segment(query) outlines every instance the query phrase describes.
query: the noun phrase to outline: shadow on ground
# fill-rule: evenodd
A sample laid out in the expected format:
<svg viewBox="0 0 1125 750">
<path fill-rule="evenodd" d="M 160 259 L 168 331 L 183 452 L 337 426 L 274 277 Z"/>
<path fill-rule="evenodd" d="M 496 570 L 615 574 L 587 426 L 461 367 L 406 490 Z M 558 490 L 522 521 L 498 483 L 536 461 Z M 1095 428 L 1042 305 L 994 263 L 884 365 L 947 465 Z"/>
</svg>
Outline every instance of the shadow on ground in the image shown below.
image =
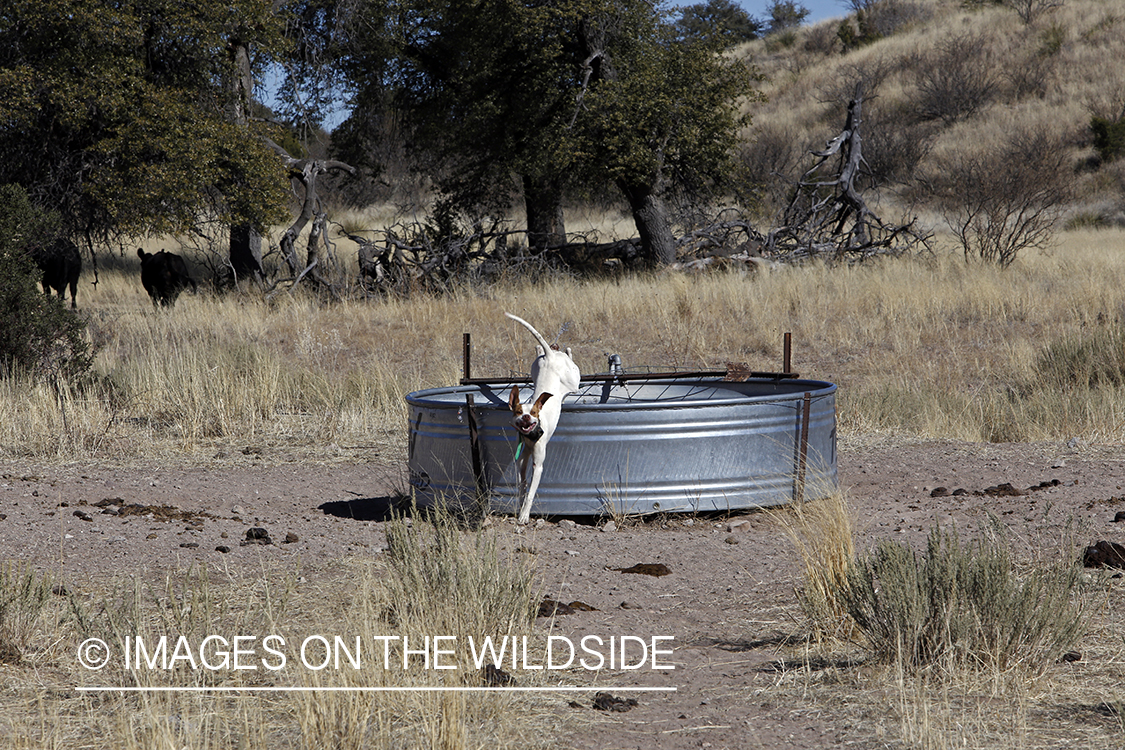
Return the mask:
<svg viewBox="0 0 1125 750">
<path fill-rule="evenodd" d="M 391 520 L 396 514 L 400 516 L 410 516 L 410 505 L 403 505 L 400 498 L 396 496 L 384 496 L 382 497 L 358 498 L 349 500 L 331 501 L 324 503 L 317 507 L 326 515 L 354 520 L 383 522 Z"/>
</svg>

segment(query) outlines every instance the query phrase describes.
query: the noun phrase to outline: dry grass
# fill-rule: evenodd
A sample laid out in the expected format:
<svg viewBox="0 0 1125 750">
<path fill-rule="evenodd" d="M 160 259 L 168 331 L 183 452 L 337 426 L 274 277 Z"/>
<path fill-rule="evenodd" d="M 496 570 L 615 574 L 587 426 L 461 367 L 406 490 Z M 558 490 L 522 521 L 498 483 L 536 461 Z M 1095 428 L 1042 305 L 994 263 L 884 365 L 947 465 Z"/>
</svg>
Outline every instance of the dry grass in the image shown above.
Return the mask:
<svg viewBox="0 0 1125 750">
<path fill-rule="evenodd" d="M 986 441 L 1079 439 L 1116 442 L 1125 437 L 1125 403 L 1120 376 L 1077 382 L 1042 375 L 1050 357 L 1090 351 L 1090 342 L 1113 341 L 1125 318 L 1119 290 L 1125 286 L 1125 232 L 1074 231 L 1052 252 L 1029 254 L 1007 270 L 965 262 L 953 253 L 838 268 L 816 265 L 748 277 L 728 273 L 695 278 L 672 274 L 594 281 L 561 278 L 537 287 L 464 289 L 440 298 L 391 299 L 327 305 L 301 294 L 276 297 L 185 295 L 173 310 L 155 311 L 128 270 L 103 269 L 98 289 L 83 288 L 83 309 L 99 351 L 94 385 L 56 389 L 0 380 L 0 455 L 112 458 L 167 454 L 198 454 L 249 444 L 279 445 L 312 454 L 343 445 L 401 446 L 405 392 L 455 383 L 461 374 L 461 333 L 473 333 L 475 374 L 525 373 L 532 352 L 526 334 L 502 318 L 507 309 L 535 322 L 551 338 L 568 322 L 562 341 L 573 348 L 584 373 L 605 370 L 605 353 L 621 353 L 626 366 L 721 368 L 729 361 L 748 362 L 756 369 L 780 369 L 782 333 L 794 332 L 794 365 L 802 374 L 838 383 L 842 435 L 890 434 Z M 1067 369 L 1065 358 L 1049 367 Z"/>
<path fill-rule="evenodd" d="M 161 581 L 121 578 L 102 584 L 91 582 L 38 608 L 32 633 L 21 642 L 22 662 L 0 665 L 0 735 L 14 748 L 79 747 L 142 750 L 150 748 L 439 748 L 449 750 L 472 747 L 523 748 L 550 746 L 560 726 L 559 698 L 528 693 L 375 692 L 371 689 L 481 686 L 485 684 L 466 644 L 467 637 L 529 637 L 529 658 L 542 662 L 544 639 L 532 630 L 536 598 L 531 571 L 522 561 L 499 559 L 494 533 L 460 533 L 448 518 L 434 523 L 392 521 L 393 550 L 384 563 L 336 561 L 309 581 L 296 570 L 233 571 L 222 568 L 198 568 L 169 574 Z M 456 669 L 423 668 L 423 657 L 415 655 L 404 669 L 402 641 L 391 641 L 387 663 L 380 638 L 406 636 L 417 650 L 425 638 L 453 634 L 458 638 L 443 664 Z M 301 643 L 319 635 L 333 643 L 338 635 L 359 667 L 344 652 L 322 669 L 301 664 Z M 125 639 L 140 637 L 153 660 L 160 637 L 167 636 L 168 669 L 138 664 L 126 669 L 121 656 Z M 95 636 L 110 644 L 114 656 L 102 671 L 82 670 L 74 658 L 80 641 Z M 223 647 L 232 654 L 235 635 L 255 638 L 242 647 L 241 669 L 204 667 L 223 664 Z M 28 586 L 21 576 L 0 578 L 0 598 L 18 595 Z M 157 688 L 138 692 L 75 692 L 74 685 Z M 240 688 L 246 692 L 160 692 L 161 688 Z M 318 640 L 307 649 L 308 664 L 318 664 L 327 654 Z M 184 636 L 197 662 L 186 659 L 176 642 Z M 521 673 L 520 685 L 536 685 L 536 673 Z M 299 692 L 251 692 L 262 687 L 303 689 Z M 222 636 L 228 642 L 202 646 L 207 636 Z M 268 634 L 282 636 L 284 643 L 263 641 Z M 286 653 L 284 667 L 275 652 Z"/>
<path fill-rule="evenodd" d="M 860 626 L 847 613 L 854 610 L 856 571 L 851 512 L 841 494 L 774 514 L 782 529 L 790 535 L 805 566 L 797 599 L 811 630 L 784 649 L 778 665 L 789 665 L 776 679 L 774 692 L 854 728 L 856 742 L 924 750 L 943 748 L 994 748 L 1119 747 L 1125 740 L 1125 694 L 1119 689 L 1125 649 L 1121 615 L 1125 594 L 1103 572 L 1081 572 L 1074 564 L 1075 539 L 1038 540 L 1034 549 L 1019 549 L 1021 561 L 1013 564 L 1004 540 L 986 534 L 984 543 L 960 547 L 953 538 L 932 535 L 928 555 L 936 559 L 923 575 L 920 560 L 896 544 L 885 542 L 863 564 L 893 547 L 904 565 L 884 571 L 874 597 L 898 602 L 905 581 L 916 599 L 895 614 L 902 618 L 874 637 L 870 621 Z M 948 638 L 923 664 L 917 660 L 919 639 Z M 1081 664 L 1054 661 L 1080 635 Z M 917 616 L 931 607 L 933 618 L 926 625 L 905 615 Z M 953 581 L 971 570 L 976 575 Z M 1052 558 L 1052 548 L 1065 559 Z"/>
<path fill-rule="evenodd" d="M 793 542 L 803 564 L 803 578 L 796 590 L 797 599 L 811 627 L 811 635 L 820 641 L 848 639 L 852 631 L 846 608 L 839 595 L 847 580 L 848 572 L 855 559 L 855 550 L 852 512 L 842 491 L 818 493 L 821 498 L 794 504 L 784 509 L 770 512 Z"/>
</svg>

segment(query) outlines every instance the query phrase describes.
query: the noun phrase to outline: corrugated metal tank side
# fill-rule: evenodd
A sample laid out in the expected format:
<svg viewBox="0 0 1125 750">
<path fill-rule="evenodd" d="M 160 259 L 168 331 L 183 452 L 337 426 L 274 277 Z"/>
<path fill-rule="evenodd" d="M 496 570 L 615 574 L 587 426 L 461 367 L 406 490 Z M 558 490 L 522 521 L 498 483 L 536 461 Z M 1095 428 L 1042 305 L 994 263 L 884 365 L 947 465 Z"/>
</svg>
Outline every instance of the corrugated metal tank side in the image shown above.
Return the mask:
<svg viewBox="0 0 1125 750">
<path fill-rule="evenodd" d="M 789 380 L 759 383 L 691 382 L 606 387 L 593 385 L 564 401 L 562 417 L 547 452 L 542 482 L 532 512 L 538 515 L 575 515 L 732 510 L 788 503 L 799 493 L 812 498 L 835 490 L 837 485 L 835 385 L 818 381 Z M 462 504 L 472 502 L 476 494 L 466 395 L 473 395 L 480 456 L 491 510 L 515 513 L 518 503 L 518 471 L 515 464 L 516 435 L 510 424 L 505 392 L 484 386 L 464 386 L 410 393 L 409 477 L 420 505 L 440 500 Z M 808 426 L 803 430 L 806 393 L 808 397 Z M 521 391 L 524 399 L 530 396 L 529 386 Z M 801 451 L 802 434 L 808 442 Z"/>
</svg>

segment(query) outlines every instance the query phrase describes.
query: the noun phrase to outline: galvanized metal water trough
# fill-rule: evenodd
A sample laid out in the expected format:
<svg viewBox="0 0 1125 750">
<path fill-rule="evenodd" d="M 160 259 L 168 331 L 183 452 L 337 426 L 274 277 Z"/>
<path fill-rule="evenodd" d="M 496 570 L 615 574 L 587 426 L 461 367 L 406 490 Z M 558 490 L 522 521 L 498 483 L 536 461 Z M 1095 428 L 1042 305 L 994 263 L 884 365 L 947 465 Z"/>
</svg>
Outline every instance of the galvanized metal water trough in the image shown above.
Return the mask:
<svg viewBox="0 0 1125 750">
<path fill-rule="evenodd" d="M 823 496 L 837 489 L 835 384 L 780 375 L 730 382 L 719 373 L 682 373 L 657 376 L 608 374 L 583 378 L 582 389 L 564 399 L 561 420 L 548 448 L 542 481 L 532 511 L 534 515 L 593 515 L 723 511 L 776 505 Z M 446 503 L 469 505 L 482 498 L 492 511 L 515 513 L 518 509 L 517 441 L 506 402 L 513 381 L 467 380 L 462 386 L 417 391 L 405 397 L 410 410 L 408 461 L 410 481 L 419 504 Z M 521 385 L 521 398 L 529 400 L 532 385 Z"/>
</svg>

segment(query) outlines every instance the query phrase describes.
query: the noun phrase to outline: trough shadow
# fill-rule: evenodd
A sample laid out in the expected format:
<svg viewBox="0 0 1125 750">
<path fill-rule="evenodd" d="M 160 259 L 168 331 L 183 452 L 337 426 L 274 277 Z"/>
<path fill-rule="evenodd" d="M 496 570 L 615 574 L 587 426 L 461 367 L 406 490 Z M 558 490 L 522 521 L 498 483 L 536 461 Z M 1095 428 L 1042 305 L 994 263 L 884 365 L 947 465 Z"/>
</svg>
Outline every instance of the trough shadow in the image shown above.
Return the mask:
<svg viewBox="0 0 1125 750">
<path fill-rule="evenodd" d="M 408 503 L 404 504 L 400 496 L 393 495 L 379 497 L 361 498 L 326 502 L 317 507 L 326 515 L 353 520 L 383 522 L 388 521 L 397 515 L 401 517 L 409 516 L 411 510 Z"/>
</svg>

